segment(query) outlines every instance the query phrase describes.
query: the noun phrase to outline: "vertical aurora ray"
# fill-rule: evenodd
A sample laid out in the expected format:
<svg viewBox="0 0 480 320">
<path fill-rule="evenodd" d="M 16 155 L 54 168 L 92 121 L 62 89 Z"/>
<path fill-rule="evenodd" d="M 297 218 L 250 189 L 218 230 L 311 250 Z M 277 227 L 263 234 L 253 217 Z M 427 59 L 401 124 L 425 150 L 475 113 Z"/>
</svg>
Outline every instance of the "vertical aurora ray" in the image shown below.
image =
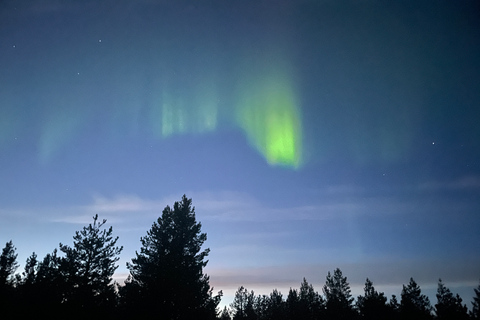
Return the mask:
<svg viewBox="0 0 480 320">
<path fill-rule="evenodd" d="M 173 135 L 180 134 L 209 132 L 215 130 L 217 126 L 218 110 L 217 92 L 213 83 L 208 81 L 179 91 L 172 90 L 165 86 L 160 97 L 152 105 L 150 112 L 150 124 L 155 135 L 160 138 L 166 138 Z"/>
<path fill-rule="evenodd" d="M 300 111 L 295 91 L 287 74 L 279 65 L 258 77 L 246 79 L 241 89 L 236 110 L 236 122 L 245 131 L 249 143 L 262 154 L 270 165 L 278 165 L 296 168 L 300 166 L 302 158 L 302 139 Z"/>
</svg>

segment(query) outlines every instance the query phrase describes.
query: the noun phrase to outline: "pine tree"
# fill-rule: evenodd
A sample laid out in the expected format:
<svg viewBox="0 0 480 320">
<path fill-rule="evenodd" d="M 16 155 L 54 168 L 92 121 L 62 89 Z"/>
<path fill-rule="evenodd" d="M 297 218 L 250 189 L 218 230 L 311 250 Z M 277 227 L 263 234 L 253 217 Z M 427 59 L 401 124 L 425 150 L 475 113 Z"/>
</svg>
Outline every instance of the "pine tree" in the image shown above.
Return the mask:
<svg viewBox="0 0 480 320">
<path fill-rule="evenodd" d="M 390 319 L 394 320 L 400 318 L 400 305 L 397 299 L 396 295 L 392 295 L 391 299 L 390 300 L 387 305 L 389 309 L 390 315 L 391 313 Z"/>
<path fill-rule="evenodd" d="M 257 320 L 257 313 L 255 309 L 255 305 L 257 300 L 253 291 L 250 292 L 242 286 L 237 289 L 235 294 L 233 302 L 232 301 L 231 306 L 233 313 L 233 320 L 240 320 L 244 319 L 251 320 Z"/>
<path fill-rule="evenodd" d="M 19 282 L 18 287 L 19 293 L 23 308 L 19 311 L 22 318 L 27 318 L 31 317 L 35 314 L 38 315 L 39 304 L 38 303 L 39 301 L 38 296 L 42 293 L 37 290 L 36 276 L 37 274 L 37 266 L 38 262 L 36 253 L 32 253 L 32 255 L 27 258 L 23 273 Z"/>
<path fill-rule="evenodd" d="M 453 294 L 443 283 L 441 279 L 439 279 L 436 297 L 437 297 L 437 304 L 435 304 L 435 308 L 438 320 L 457 320 L 468 319 L 467 309 L 466 305 L 462 305 L 462 300 L 458 293 L 455 297 Z"/>
<path fill-rule="evenodd" d="M 37 256 L 35 252 L 33 252 L 31 256 L 27 258 L 25 266 L 24 271 L 22 274 L 22 285 L 25 285 L 30 286 L 34 284 L 36 280 L 36 268 L 38 263 Z"/>
<path fill-rule="evenodd" d="M 403 285 L 402 293 L 401 294 L 400 311 L 402 318 L 416 320 L 431 319 L 431 307 L 430 302 L 427 296 L 421 293 L 421 289 L 420 288 L 415 281 L 411 278 L 409 283 L 407 286 Z"/>
<path fill-rule="evenodd" d="M 355 317 L 356 313 L 353 307 L 353 303 L 354 299 L 351 295 L 350 287 L 346 277 L 343 276 L 341 271 L 338 267 L 334 272 L 333 277 L 329 271 L 326 278 L 326 283 L 323 288 L 323 290 L 326 300 L 326 312 L 329 319 L 352 319 Z"/>
<path fill-rule="evenodd" d="M 16 260 L 18 255 L 15 253 L 16 249 L 14 246 L 12 241 L 8 241 L 2 251 L 2 253 L 0 256 L 0 288 L 9 287 L 13 286 L 15 279 L 15 272 L 18 267 L 18 264 Z"/>
<path fill-rule="evenodd" d="M 222 311 L 219 316 L 219 320 L 231 320 L 230 312 L 229 311 L 226 306 L 225 306 L 223 310 Z"/>
<path fill-rule="evenodd" d="M 298 296 L 299 298 L 300 309 L 302 310 L 302 319 L 317 319 L 322 318 L 322 316 L 325 312 L 325 302 L 322 297 L 314 290 L 313 285 L 309 284 L 304 277 L 300 287 Z"/>
<path fill-rule="evenodd" d="M 300 300 L 298 294 L 298 290 L 290 288 L 286 301 L 286 312 L 289 320 L 290 319 L 302 319 L 303 317 L 302 315 L 303 311 L 300 305 Z"/>
<path fill-rule="evenodd" d="M 391 315 L 390 314 L 389 309 L 386 303 L 387 299 L 382 292 L 377 292 L 374 287 L 372 282 L 367 278 L 365 284 L 364 290 L 365 296 L 358 296 L 356 304 L 360 314 L 363 319 L 389 319 Z"/>
<path fill-rule="evenodd" d="M 267 299 L 268 303 L 267 305 L 267 309 L 265 317 L 265 319 L 272 319 L 279 320 L 286 319 L 285 310 L 285 302 L 283 298 L 283 295 L 276 289 L 275 288 Z"/>
<path fill-rule="evenodd" d="M 41 294 L 36 297 L 43 310 L 57 309 L 61 304 L 63 300 L 64 282 L 59 270 L 60 262 L 60 258 L 57 254 L 57 248 L 52 253 L 47 254 L 38 264 L 36 268 L 35 285 L 36 288 Z"/>
<path fill-rule="evenodd" d="M 15 301 L 14 297 L 15 291 L 15 283 L 16 281 L 15 272 L 18 267 L 17 258 L 16 249 L 14 246 L 12 241 L 8 241 L 4 247 L 0 256 L 0 309 L 7 310 L 7 307 L 13 310 Z"/>
<path fill-rule="evenodd" d="M 98 215 L 93 216 L 93 223 L 76 232 L 74 238 L 74 243 L 73 247 L 60 243 L 60 250 L 66 255 L 60 261 L 59 269 L 65 283 L 64 301 L 72 307 L 74 306 L 86 310 L 96 310 L 112 308 L 116 302 L 115 288 L 112 279 L 114 273 L 117 267 L 116 263 L 123 248 L 115 245 L 119 237 L 113 237 L 113 228 L 106 229 L 102 228 L 107 221 L 98 222 Z"/>
<path fill-rule="evenodd" d="M 470 315 L 472 319 L 480 319 L 480 283 L 478 287 L 479 288 L 474 289 L 475 295 L 473 298 L 472 305 L 472 310 L 470 311 Z"/>
<path fill-rule="evenodd" d="M 142 315 L 147 316 L 160 315 L 167 319 L 216 319 L 216 309 L 221 297 L 221 291 L 218 296 L 212 297 L 212 289 L 209 284 L 209 277 L 202 272 L 207 263 L 206 259 L 210 249 L 200 250 L 207 237 L 206 233 L 201 233 L 201 223 L 196 221 L 194 208 L 191 200 L 184 195 L 181 202 L 175 202 L 173 208 L 168 206 L 163 210 L 162 215 L 152 226 L 145 237 L 141 238 L 141 249 L 127 266 L 130 271 L 130 276 L 121 292 L 127 308 L 137 317 Z"/>
</svg>

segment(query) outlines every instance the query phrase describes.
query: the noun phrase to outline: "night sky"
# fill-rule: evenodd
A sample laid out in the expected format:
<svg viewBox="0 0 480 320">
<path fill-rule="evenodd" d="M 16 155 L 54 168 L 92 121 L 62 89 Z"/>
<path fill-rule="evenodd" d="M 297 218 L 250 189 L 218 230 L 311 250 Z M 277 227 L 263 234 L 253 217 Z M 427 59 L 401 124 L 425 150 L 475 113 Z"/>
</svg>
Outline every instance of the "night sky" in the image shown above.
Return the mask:
<svg viewBox="0 0 480 320">
<path fill-rule="evenodd" d="M 268 294 L 276 287 L 286 296 L 290 287 L 298 288 L 304 276 L 320 292 L 327 272 L 339 267 L 348 278 L 355 296 L 362 293 L 366 276 L 370 278 L 378 290 L 397 295 L 412 276 L 433 302 L 438 277 L 455 293 L 460 293 L 469 307 L 480 276 L 480 8 L 479 1 L 152 1 L 53 1 L 7 0 L 0 2 L 0 247 L 11 239 L 16 247 L 22 272 L 25 260 L 34 250 L 41 259 L 61 243 L 71 244 L 74 231 L 91 222 L 94 214 L 106 219 L 124 248 L 115 277 L 122 284 L 128 272 L 125 265 L 140 247 L 140 240 L 165 208 L 184 195 L 191 197 L 211 251 L 206 271 L 214 288 L 225 292 L 222 304 L 228 304 L 240 284 L 259 294 Z"/>
</svg>

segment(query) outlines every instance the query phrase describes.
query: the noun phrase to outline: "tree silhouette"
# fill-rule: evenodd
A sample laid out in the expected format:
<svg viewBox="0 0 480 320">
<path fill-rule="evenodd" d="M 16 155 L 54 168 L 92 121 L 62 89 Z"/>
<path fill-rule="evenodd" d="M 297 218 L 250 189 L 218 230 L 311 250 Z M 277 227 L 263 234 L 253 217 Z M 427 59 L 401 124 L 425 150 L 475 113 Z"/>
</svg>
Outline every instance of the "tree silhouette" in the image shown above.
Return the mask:
<svg viewBox="0 0 480 320">
<path fill-rule="evenodd" d="M 118 266 L 115 265 L 123 248 L 115 245 L 119 237 L 113 238 L 113 228 L 106 229 L 102 228 L 107 221 L 98 222 L 98 215 L 94 215 L 92 223 L 75 233 L 73 247 L 60 243 L 60 250 L 66 255 L 60 261 L 60 270 L 67 289 L 64 293 L 63 301 L 73 307 L 80 308 L 88 311 L 112 308 L 115 304 L 115 292 L 112 277 Z"/>
<path fill-rule="evenodd" d="M 229 311 L 226 306 L 225 306 L 221 313 L 220 314 L 218 318 L 220 320 L 231 320 L 230 312 Z"/>
<path fill-rule="evenodd" d="M 14 287 L 16 280 L 15 271 L 18 267 L 17 258 L 16 249 L 14 246 L 12 241 L 8 241 L 4 247 L 0 256 L 0 307 L 3 306 L 3 308 L 0 308 L 0 318 L 3 318 L 8 310 L 14 310 L 15 297 L 14 296 L 15 292 Z"/>
<path fill-rule="evenodd" d="M 270 320 L 271 319 L 279 320 L 286 319 L 285 308 L 285 302 L 282 294 L 278 290 L 274 289 L 266 299 L 267 303 L 266 304 L 266 311 L 262 319 Z"/>
<path fill-rule="evenodd" d="M 363 319 L 373 319 L 371 320 L 390 319 L 391 315 L 390 309 L 386 303 L 387 299 L 383 292 L 379 293 L 375 289 L 372 282 L 367 278 L 365 283 L 364 292 L 364 296 L 358 296 L 356 304 L 360 315 Z"/>
<path fill-rule="evenodd" d="M 256 300 L 257 300 L 253 291 L 250 292 L 242 286 L 237 289 L 235 294 L 233 302 L 232 301 L 231 306 L 233 313 L 233 320 L 239 320 L 244 319 L 253 320 L 257 319 L 257 314 L 255 308 Z"/>
<path fill-rule="evenodd" d="M 354 298 L 351 295 L 350 287 L 346 277 L 343 276 L 341 270 L 338 268 L 334 270 L 333 276 L 329 271 L 326 278 L 326 282 L 323 288 L 323 290 L 326 300 L 326 311 L 328 319 L 353 319 L 356 314 L 353 305 Z"/>
<path fill-rule="evenodd" d="M 15 281 L 15 272 L 18 267 L 17 258 L 17 254 L 15 253 L 16 249 L 14 246 L 12 241 L 10 240 L 4 247 L 0 256 L 0 288 L 12 287 Z"/>
<path fill-rule="evenodd" d="M 38 296 L 42 293 L 37 290 L 36 280 L 38 260 L 37 262 L 37 255 L 33 251 L 32 255 L 27 258 L 23 273 L 17 285 L 17 289 L 19 290 L 20 299 L 22 303 L 22 318 L 30 317 L 37 313 L 38 316 L 38 310 L 40 306 L 38 303 Z"/>
<path fill-rule="evenodd" d="M 300 302 L 298 295 L 298 290 L 290 288 L 287 296 L 286 303 L 286 312 L 288 319 L 302 319 L 301 315 L 302 309 L 300 306 Z"/>
<path fill-rule="evenodd" d="M 36 270 L 35 282 L 34 287 L 39 294 L 37 295 L 36 300 L 45 314 L 53 309 L 58 309 L 63 301 L 63 290 L 65 286 L 59 270 L 60 263 L 60 259 L 57 255 L 57 248 L 52 253 L 47 254 L 38 264 Z"/>
<path fill-rule="evenodd" d="M 414 278 L 410 278 L 410 282 L 407 286 L 403 285 L 403 287 L 401 295 L 400 312 L 403 319 L 410 319 L 414 320 L 431 319 L 431 307 L 430 302 L 427 296 L 421 293 L 421 289 L 413 279 Z"/>
<path fill-rule="evenodd" d="M 201 232 L 201 223 L 196 221 L 194 208 L 191 200 L 184 195 L 181 202 L 175 202 L 173 208 L 167 207 L 163 210 L 162 215 L 152 226 L 145 237 L 141 238 L 141 249 L 127 266 L 130 271 L 130 276 L 121 292 L 126 306 L 138 316 L 142 315 L 147 316 L 160 315 L 167 319 L 216 319 L 216 308 L 220 300 L 221 293 L 213 298 L 209 282 L 209 277 L 202 272 L 207 263 L 206 259 L 210 249 L 200 250 L 208 235 Z"/>
<path fill-rule="evenodd" d="M 478 287 L 474 289 L 475 295 L 473 298 L 472 305 L 472 310 L 470 311 L 470 315 L 472 319 L 480 319 L 480 283 Z"/>
<path fill-rule="evenodd" d="M 392 295 L 391 299 L 390 300 L 387 305 L 388 305 L 389 308 L 391 313 L 391 317 L 390 317 L 392 320 L 401 318 L 400 317 L 400 305 L 396 296 L 397 295 Z"/>
<path fill-rule="evenodd" d="M 304 277 L 300 287 L 298 296 L 299 300 L 299 305 L 301 312 L 301 317 L 304 319 L 318 319 L 322 318 L 325 312 L 325 302 L 321 295 L 320 295 L 314 290 L 313 285 L 309 284 Z"/>
<path fill-rule="evenodd" d="M 270 319 L 270 314 L 268 313 L 272 310 L 270 310 L 270 297 L 266 295 L 258 295 L 258 296 L 254 298 L 254 311 L 256 315 L 256 320 L 261 320 Z M 274 290 L 275 291 L 278 293 L 278 291 Z"/>
<path fill-rule="evenodd" d="M 468 319 L 467 309 L 466 305 L 462 305 L 462 300 L 458 294 L 455 297 L 453 294 L 443 283 L 441 279 L 439 279 L 436 297 L 437 297 L 437 304 L 435 304 L 437 319 L 442 320 L 452 320 L 456 319 L 460 320 L 464 319 Z"/>
<path fill-rule="evenodd" d="M 22 285 L 30 286 L 34 284 L 36 281 L 36 268 L 38 263 L 37 256 L 35 252 L 33 252 L 31 256 L 27 258 L 23 273 L 22 274 L 22 282 L 21 280 Z"/>
</svg>

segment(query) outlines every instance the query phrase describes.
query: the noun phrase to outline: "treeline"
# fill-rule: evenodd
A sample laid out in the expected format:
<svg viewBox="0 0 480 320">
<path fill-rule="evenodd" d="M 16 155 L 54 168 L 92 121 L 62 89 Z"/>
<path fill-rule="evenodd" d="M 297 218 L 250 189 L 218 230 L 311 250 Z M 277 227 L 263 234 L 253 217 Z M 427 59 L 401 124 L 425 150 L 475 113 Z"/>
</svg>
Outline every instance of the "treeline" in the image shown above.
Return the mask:
<svg viewBox="0 0 480 320">
<path fill-rule="evenodd" d="M 93 222 L 74 234 L 72 246 L 61 244 L 41 260 L 34 253 L 27 259 L 23 273 L 16 273 L 18 267 L 16 249 L 12 241 L 7 242 L 0 256 L 0 319 L 20 319 L 33 317 L 55 319 L 132 319 L 143 318 L 176 320 L 251 319 L 257 320 L 318 319 L 480 319 L 480 287 L 474 290 L 475 294 L 472 311 L 468 312 L 460 297 L 452 293 L 440 280 L 438 285 L 437 302 L 433 307 L 413 279 L 403 288 L 400 301 L 393 295 L 388 302 L 384 294 L 376 291 L 368 278 L 365 285 L 365 294 L 353 299 L 347 279 L 338 268 L 327 276 L 321 295 L 304 278 L 299 290 L 291 289 L 285 299 L 276 289 L 269 295 L 256 295 L 243 287 L 238 288 L 230 308 L 217 309 L 223 295 L 221 291 L 214 295 L 207 275 L 203 273 L 209 249 L 201 250 L 208 236 L 201 232 L 201 223 L 196 221 L 192 200 L 184 195 L 181 201 L 166 207 L 145 236 L 140 239 L 141 247 L 127 265 L 130 274 L 123 285 L 113 282 L 113 276 L 123 247 L 117 245 L 118 237 L 114 237 L 112 227 L 105 228 L 106 219 L 100 222 L 97 215 L 93 218 Z"/>
<path fill-rule="evenodd" d="M 123 248 L 117 245 L 118 237 L 114 237 L 112 227 L 105 228 L 106 219 L 100 222 L 96 214 L 92 223 L 76 232 L 73 238 L 73 246 L 62 244 L 39 261 L 35 252 L 27 259 L 24 270 L 21 274 L 15 273 L 18 267 L 16 250 L 11 240 L 7 243 L 0 257 L 0 319 L 27 319 L 32 317 L 50 319 L 172 319 L 185 320 L 190 319 L 209 320 L 217 318 L 217 307 L 221 298 L 221 291 L 215 296 L 209 284 L 209 276 L 203 273 L 209 251 L 201 248 L 207 237 L 201 230 L 201 223 L 196 221 L 192 200 L 184 196 L 180 202 L 175 202 L 173 208 L 167 206 L 144 237 L 140 238 L 141 246 L 127 267 L 131 273 L 123 285 L 114 282 L 112 277 L 117 267 L 116 263 Z"/>
<path fill-rule="evenodd" d="M 328 272 L 325 283 L 322 289 L 323 294 L 319 294 L 310 283 L 304 278 L 299 289 L 290 289 L 286 298 L 277 289 L 268 295 L 255 295 L 254 291 L 249 291 L 242 286 L 237 290 L 230 308 L 224 307 L 218 318 L 222 320 L 234 319 L 263 320 L 289 320 L 293 319 L 312 320 L 324 319 L 329 320 L 365 319 L 372 320 L 388 319 L 397 320 L 432 320 L 436 319 L 447 320 L 457 320 L 480 319 L 480 286 L 474 290 L 475 296 L 472 303 L 473 307 L 470 313 L 458 294 L 453 294 L 439 278 L 436 297 L 438 302 L 432 306 L 427 296 L 421 293 L 421 287 L 411 278 L 407 285 L 403 285 L 400 300 L 394 295 L 388 300 L 384 293 L 376 291 L 371 280 L 366 279 L 363 295 L 358 296 L 356 301 L 352 295 L 347 277 L 343 276 L 341 270 L 337 268 L 332 274 Z"/>
</svg>

